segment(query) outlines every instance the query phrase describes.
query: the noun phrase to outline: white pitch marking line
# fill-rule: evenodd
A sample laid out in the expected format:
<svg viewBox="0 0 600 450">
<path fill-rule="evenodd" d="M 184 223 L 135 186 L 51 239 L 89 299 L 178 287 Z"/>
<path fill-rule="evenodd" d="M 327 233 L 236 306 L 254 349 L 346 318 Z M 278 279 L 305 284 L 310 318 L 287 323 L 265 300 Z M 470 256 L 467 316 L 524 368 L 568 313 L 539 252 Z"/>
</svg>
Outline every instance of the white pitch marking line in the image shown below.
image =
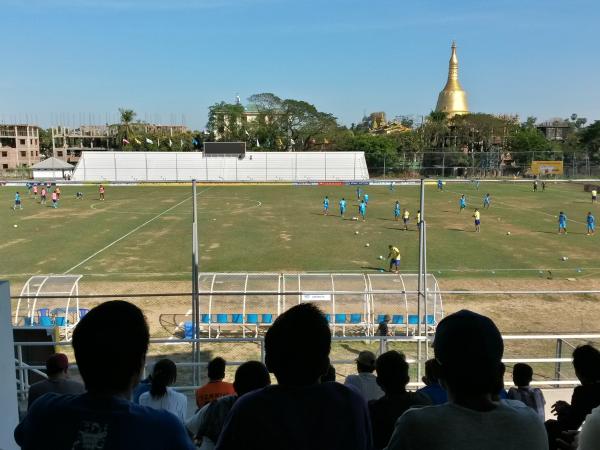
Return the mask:
<svg viewBox="0 0 600 450">
<path fill-rule="evenodd" d="M 64 274 L 68 274 L 85 263 L 122 240 L 126 238 L 140 229 L 176 208 L 192 198 L 194 196 L 190 196 L 185 199 L 175 205 L 174 205 L 138 226 L 133 229 L 127 233 L 104 247 L 91 255 L 79 263 L 64 272 Z M 197 193 L 198 194 L 207 190 L 211 189 L 210 187 L 206 189 Z"/>
</svg>

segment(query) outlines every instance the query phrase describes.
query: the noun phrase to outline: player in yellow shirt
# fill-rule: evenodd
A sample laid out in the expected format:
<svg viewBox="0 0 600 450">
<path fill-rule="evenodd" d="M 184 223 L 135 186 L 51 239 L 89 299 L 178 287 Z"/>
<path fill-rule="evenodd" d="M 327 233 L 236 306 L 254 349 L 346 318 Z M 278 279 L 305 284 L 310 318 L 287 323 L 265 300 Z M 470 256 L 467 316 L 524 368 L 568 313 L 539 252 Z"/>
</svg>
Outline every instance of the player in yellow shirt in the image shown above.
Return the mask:
<svg viewBox="0 0 600 450">
<path fill-rule="evenodd" d="M 389 269 L 390 272 L 398 273 L 399 271 L 400 259 L 401 259 L 400 252 L 398 248 L 392 245 L 389 245 L 389 253 L 388 258 L 390 258 L 390 262 Z"/>
<path fill-rule="evenodd" d="M 475 232 L 480 232 L 480 213 L 477 208 L 476 210 L 475 208 L 473 216 L 475 220 Z"/>
<path fill-rule="evenodd" d="M 595 189 L 594 188 L 591 192 L 592 200 L 592 204 L 597 203 L 597 190 Z"/>
<path fill-rule="evenodd" d="M 421 224 L 421 213 L 419 209 L 417 212 L 416 218 L 417 224 L 417 226 L 420 230 Z"/>
<path fill-rule="evenodd" d="M 403 213 L 403 217 L 404 229 L 405 231 L 408 230 L 408 224 L 410 216 L 410 213 L 406 208 Z"/>
</svg>

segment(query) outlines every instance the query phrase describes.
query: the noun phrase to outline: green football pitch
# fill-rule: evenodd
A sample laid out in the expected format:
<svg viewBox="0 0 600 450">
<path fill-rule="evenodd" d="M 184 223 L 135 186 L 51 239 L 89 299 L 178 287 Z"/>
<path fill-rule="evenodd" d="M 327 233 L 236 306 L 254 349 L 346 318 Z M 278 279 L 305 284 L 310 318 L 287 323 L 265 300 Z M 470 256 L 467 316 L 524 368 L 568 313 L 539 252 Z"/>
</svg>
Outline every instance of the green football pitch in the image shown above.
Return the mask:
<svg viewBox="0 0 600 450">
<path fill-rule="evenodd" d="M 387 249 L 389 244 L 397 245 L 402 255 L 401 271 L 416 272 L 418 265 L 418 234 L 415 222 L 419 192 L 418 186 L 397 186 L 393 192 L 386 186 L 364 186 L 360 188 L 370 196 L 366 222 L 351 220 L 358 215 L 356 186 L 214 186 L 198 186 L 200 254 L 200 270 L 204 272 L 289 271 L 354 272 L 374 272 L 387 268 Z M 106 201 L 99 201 L 97 186 L 63 186 L 59 208 L 53 209 L 50 202 L 44 206 L 27 194 L 26 188 L 0 187 L 0 278 L 21 283 L 31 274 L 66 273 L 117 280 L 159 279 L 187 280 L 191 269 L 191 234 L 192 200 L 190 186 L 106 186 Z M 433 186 L 426 187 L 426 202 L 428 269 L 439 278 L 450 277 L 540 277 L 550 271 L 566 276 L 600 272 L 599 236 L 586 236 L 586 212 L 598 210 L 580 184 L 549 183 L 546 192 L 532 192 L 530 183 L 506 183 L 482 182 L 478 191 L 472 183 L 448 183 L 442 193 Z M 394 221 L 393 208 L 396 199 L 411 212 L 409 231 L 403 231 L 401 222 Z M 568 235 L 557 234 L 557 215 L 562 209 L 569 217 Z M 475 233 L 472 214 L 475 207 L 481 210 L 481 233 Z M 24 210 L 12 211 L 13 198 L 17 190 L 22 193 Z M 348 208 L 345 219 L 339 216 L 338 201 L 346 197 Z M 458 201 L 460 193 L 466 194 L 468 207 L 459 214 Z M 487 191 L 492 195 L 491 207 L 483 210 L 481 201 Z M 330 196 L 329 216 L 322 214 L 324 195 Z M 82 201 L 75 198 L 76 190 L 85 193 Z"/>
</svg>

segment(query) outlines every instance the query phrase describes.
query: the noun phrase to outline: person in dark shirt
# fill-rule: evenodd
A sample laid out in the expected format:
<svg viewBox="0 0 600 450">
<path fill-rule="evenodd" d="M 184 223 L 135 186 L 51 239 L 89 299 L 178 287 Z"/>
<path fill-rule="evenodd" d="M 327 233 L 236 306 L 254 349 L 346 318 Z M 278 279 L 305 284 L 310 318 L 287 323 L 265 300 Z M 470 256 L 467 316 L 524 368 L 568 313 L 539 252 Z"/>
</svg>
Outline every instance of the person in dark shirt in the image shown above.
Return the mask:
<svg viewBox="0 0 600 450">
<path fill-rule="evenodd" d="M 379 399 L 370 401 L 368 405 L 372 424 L 374 448 L 378 450 L 386 446 L 393 432 L 396 420 L 407 410 L 414 406 L 420 406 L 432 404 L 428 397 L 419 393 L 406 392 L 406 386 L 410 380 L 408 372 L 409 367 L 403 354 L 396 351 L 389 351 L 379 356 L 376 361 L 377 382 L 386 394 Z"/>
<path fill-rule="evenodd" d="M 389 323 L 391 319 L 389 315 L 384 315 L 383 320 L 379 323 L 377 331 L 377 335 L 380 336 L 388 336 L 392 335 L 392 334 L 389 329 Z"/>
<path fill-rule="evenodd" d="M 577 378 L 581 381 L 581 386 L 575 387 L 570 404 L 564 401 L 558 401 L 552 407 L 552 412 L 557 416 L 557 420 L 549 420 L 545 423 L 549 441 L 550 450 L 557 449 L 557 439 L 568 440 L 569 436 L 564 435 L 563 432 L 579 429 L 585 419 L 586 415 L 590 414 L 593 408 L 600 406 L 600 352 L 591 345 L 583 345 L 576 348 L 573 353 L 573 364 Z"/>
<path fill-rule="evenodd" d="M 448 401 L 448 396 L 446 390 L 441 385 L 439 381 L 440 365 L 435 359 L 428 359 L 425 364 L 425 375 L 422 379 L 426 386 L 416 391 L 428 396 L 434 405 L 443 404 Z"/>
<path fill-rule="evenodd" d="M 69 361 L 67 356 L 62 353 L 57 353 L 50 356 L 46 362 L 46 373 L 48 378 L 31 385 L 28 394 L 28 407 L 30 407 L 36 399 L 49 392 L 54 392 L 60 394 L 77 394 L 85 392 L 84 386 L 80 383 L 69 379 L 68 374 Z"/>
<path fill-rule="evenodd" d="M 324 314 L 314 304 L 304 303 L 293 307 L 279 316 L 267 332 L 265 339 L 265 360 L 267 368 L 275 375 L 278 383 L 247 394 L 237 400 L 228 416 L 216 447 L 217 450 L 320 450 L 370 450 L 372 446 L 369 416 L 366 403 L 358 392 L 339 383 L 331 382 L 320 383 L 320 378 L 327 372 L 330 362 L 331 332 Z"/>
<path fill-rule="evenodd" d="M 73 395 L 46 394 L 34 402 L 23 421 L 15 428 L 14 439 L 22 449 L 31 450 L 43 449 L 62 450 L 85 449 L 121 450 L 130 449 L 161 450 L 193 450 L 194 446 L 180 421 L 170 413 L 140 406 L 130 402 L 132 390 L 139 380 L 149 343 L 149 329 L 143 314 L 138 307 L 123 301 L 110 301 L 101 304 L 90 311 L 81 319 L 74 330 L 72 344 L 80 373 L 88 393 Z"/>
</svg>

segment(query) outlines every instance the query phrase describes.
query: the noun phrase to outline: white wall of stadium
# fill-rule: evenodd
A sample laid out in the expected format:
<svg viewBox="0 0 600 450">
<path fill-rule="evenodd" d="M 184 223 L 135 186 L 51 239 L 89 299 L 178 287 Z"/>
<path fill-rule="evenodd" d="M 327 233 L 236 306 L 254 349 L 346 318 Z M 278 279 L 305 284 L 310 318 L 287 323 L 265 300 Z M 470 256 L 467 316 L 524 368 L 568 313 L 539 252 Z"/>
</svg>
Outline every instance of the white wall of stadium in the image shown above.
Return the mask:
<svg viewBox="0 0 600 450">
<path fill-rule="evenodd" d="M 215 182 L 241 182 L 330 181 L 357 181 L 369 179 L 364 152 L 247 152 L 243 157 L 227 156 L 206 156 L 201 152 L 83 152 L 71 179 L 76 182 L 184 182 L 193 180 Z"/>
</svg>

